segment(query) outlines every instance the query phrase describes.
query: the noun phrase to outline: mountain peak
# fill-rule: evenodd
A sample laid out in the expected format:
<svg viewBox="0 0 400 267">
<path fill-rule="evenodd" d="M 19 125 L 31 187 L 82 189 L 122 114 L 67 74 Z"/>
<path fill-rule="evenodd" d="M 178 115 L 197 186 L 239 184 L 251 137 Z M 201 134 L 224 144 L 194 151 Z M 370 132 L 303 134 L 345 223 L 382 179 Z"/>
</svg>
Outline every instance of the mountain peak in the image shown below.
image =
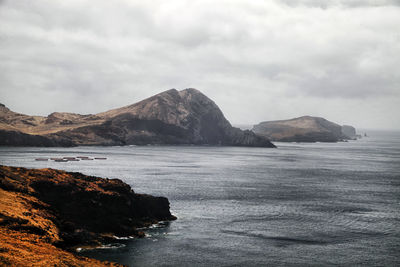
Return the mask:
<svg viewBox="0 0 400 267">
<path fill-rule="evenodd" d="M 48 116 L 39 119 L 22 121 L 15 117 L 18 122 L 14 128 L 28 134 L 45 135 L 48 144 L 101 145 L 119 145 L 134 144 L 138 145 L 149 144 L 195 144 L 245 146 L 275 147 L 267 138 L 261 137 L 249 131 L 245 131 L 232 127 L 219 108 L 213 101 L 197 89 L 189 88 L 179 91 L 173 88 L 152 96 L 137 103 L 90 116 L 70 113 L 53 113 Z M 24 136 L 28 143 L 30 136 Z"/>
<path fill-rule="evenodd" d="M 179 94 L 179 91 L 177 89 L 173 88 L 162 92 L 155 95 L 154 96 L 169 95 L 174 95 Z"/>
<path fill-rule="evenodd" d="M 193 88 L 187 88 L 185 89 L 180 91 L 180 92 L 189 93 L 196 94 L 200 94 L 204 95 L 200 90 Z"/>
<path fill-rule="evenodd" d="M 10 111 L 9 108 L 7 108 L 4 104 L 0 103 L 0 112 L 6 112 Z"/>
</svg>

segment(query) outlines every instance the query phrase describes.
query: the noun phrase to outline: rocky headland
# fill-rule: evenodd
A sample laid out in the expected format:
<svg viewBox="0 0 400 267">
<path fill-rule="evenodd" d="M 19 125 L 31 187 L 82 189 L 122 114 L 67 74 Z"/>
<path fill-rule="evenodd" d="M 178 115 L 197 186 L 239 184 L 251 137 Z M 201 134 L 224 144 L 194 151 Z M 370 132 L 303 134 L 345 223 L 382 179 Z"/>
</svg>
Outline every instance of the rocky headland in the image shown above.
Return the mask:
<svg viewBox="0 0 400 267">
<path fill-rule="evenodd" d="M 118 264 L 103 262 L 79 256 L 74 253 L 77 247 L 91 247 L 114 241 L 114 236 L 132 236 L 141 237 L 145 234 L 137 229 L 160 221 L 177 219 L 170 212 L 168 199 L 135 193 L 130 186 L 117 179 L 106 179 L 52 169 L 30 169 L 4 166 L 0 166 L 0 266 L 117 266 Z"/>
<path fill-rule="evenodd" d="M 359 136 L 356 132 L 356 129 L 352 126 L 348 125 L 343 125 L 342 128 L 342 132 L 348 139 L 353 140 L 355 140 L 360 137 Z"/>
<path fill-rule="evenodd" d="M 268 121 L 259 123 L 253 127 L 252 131 L 273 141 L 290 142 L 335 142 L 355 139 L 355 128 L 351 126 L 342 126 L 320 117 L 304 116 L 288 120 Z"/>
<path fill-rule="evenodd" d="M 173 89 L 160 93 L 135 104 L 92 115 L 83 115 L 72 113 L 53 113 L 46 117 L 25 115 L 13 112 L 3 105 L 0 106 L 0 145 L 7 146 L 65 146 L 88 145 L 135 145 L 158 144 L 183 144 L 240 146 L 261 147 L 275 147 L 266 137 L 257 135 L 253 132 L 248 130 L 243 131 L 231 125 L 217 105 L 213 101 L 196 89 L 189 88 L 181 91 Z"/>
</svg>

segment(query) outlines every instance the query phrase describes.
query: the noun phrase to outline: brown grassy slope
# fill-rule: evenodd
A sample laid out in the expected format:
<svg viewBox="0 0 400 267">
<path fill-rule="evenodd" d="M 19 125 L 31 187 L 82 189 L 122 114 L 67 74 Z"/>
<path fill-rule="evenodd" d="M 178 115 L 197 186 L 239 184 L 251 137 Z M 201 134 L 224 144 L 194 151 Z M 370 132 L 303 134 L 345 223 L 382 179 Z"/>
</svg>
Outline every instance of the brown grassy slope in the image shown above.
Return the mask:
<svg viewBox="0 0 400 267">
<path fill-rule="evenodd" d="M 46 117 L 42 116 L 33 116 L 17 113 L 10 110 L 2 104 L 0 104 L 0 130 L 19 131 L 26 134 L 41 135 L 49 134 L 78 128 L 86 126 L 90 126 L 99 125 L 107 120 L 123 114 L 129 114 L 141 119 L 160 120 L 166 123 L 187 127 L 183 124 L 192 111 L 190 105 L 187 100 L 182 100 L 189 98 L 188 94 L 196 89 L 189 89 L 179 91 L 171 89 L 134 104 L 114 109 L 96 114 L 83 115 L 74 113 L 60 112 L 56 112 L 52 113 Z M 204 96 L 203 102 L 215 105 L 213 102 Z M 202 94 L 196 90 L 197 96 Z"/>
<path fill-rule="evenodd" d="M 54 246 L 53 243 L 60 240 L 59 231 L 55 225 L 51 220 L 53 217 L 46 209 L 40 208 L 47 206 L 35 197 L 16 192 L 10 192 L 0 189 L 0 266 L 119 266 L 115 264 L 77 256 Z"/>
<path fill-rule="evenodd" d="M 100 124 L 105 120 L 95 115 L 82 115 L 73 113 L 59 112 L 54 112 L 46 117 L 42 116 L 32 116 L 14 112 L 9 109 L 4 105 L 0 103 L 0 130 L 13 131 L 19 131 L 23 133 L 35 135 L 43 135 L 77 128 L 85 126 Z"/>
</svg>

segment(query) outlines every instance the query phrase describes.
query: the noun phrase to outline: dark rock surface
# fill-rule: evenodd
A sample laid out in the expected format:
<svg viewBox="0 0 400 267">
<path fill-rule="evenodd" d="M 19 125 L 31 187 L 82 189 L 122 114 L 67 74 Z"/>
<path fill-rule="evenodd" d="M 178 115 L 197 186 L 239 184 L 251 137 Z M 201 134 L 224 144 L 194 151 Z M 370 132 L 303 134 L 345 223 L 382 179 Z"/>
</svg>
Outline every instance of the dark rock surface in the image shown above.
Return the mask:
<svg viewBox="0 0 400 267">
<path fill-rule="evenodd" d="M 343 125 L 342 128 L 342 132 L 346 137 L 347 135 L 348 139 L 352 140 L 356 140 L 357 138 L 356 129 L 352 126 L 347 125 Z"/>
<path fill-rule="evenodd" d="M 232 126 L 215 103 L 198 90 L 190 88 L 180 91 L 173 89 L 166 91 L 132 105 L 93 115 L 82 115 L 70 113 L 53 113 L 45 118 L 28 118 L 23 114 L 25 120 L 29 119 L 35 122 L 37 126 L 27 126 L 17 119 L 22 115 L 8 111 L 3 116 L 3 129 L 11 131 L 7 128 L 12 121 L 12 126 L 25 134 L 34 133 L 46 138 L 42 141 L 33 142 L 31 146 L 43 143 L 49 146 L 90 145 L 119 145 L 172 144 L 222 145 L 235 146 L 275 147 L 267 138 L 257 135 L 250 131 L 243 131 Z M 32 137 L 25 136 L 26 141 L 21 143 L 28 145 Z M 11 140 L 7 143 L 11 145 Z"/>
<path fill-rule="evenodd" d="M 35 146 L 40 147 L 63 146 L 73 146 L 74 144 L 72 141 L 61 137 L 59 138 L 50 138 L 45 136 L 28 134 L 18 131 L 14 131 L 0 130 L 0 146 Z"/>
<path fill-rule="evenodd" d="M 68 248 L 85 245 L 95 245 L 112 240 L 112 235 L 123 236 L 140 236 L 144 235 L 136 228 L 147 226 L 160 221 L 177 219 L 170 212 L 168 199 L 135 193 L 130 186 L 117 179 L 106 179 L 75 173 L 51 169 L 31 169 L 0 166 L 0 189 L 33 197 L 39 201 L 35 208 L 41 213 L 48 212 L 48 217 L 57 228 L 59 233 L 54 243 L 57 247 Z M 46 234 L 46 228 L 31 225 L 31 230 L 40 235 Z"/>
<path fill-rule="evenodd" d="M 256 134 L 264 136 L 273 141 L 292 142 L 337 142 L 346 140 L 350 138 L 342 133 L 342 126 L 319 117 L 305 116 L 288 120 L 270 121 L 262 122 L 254 126 L 253 130 Z"/>
</svg>

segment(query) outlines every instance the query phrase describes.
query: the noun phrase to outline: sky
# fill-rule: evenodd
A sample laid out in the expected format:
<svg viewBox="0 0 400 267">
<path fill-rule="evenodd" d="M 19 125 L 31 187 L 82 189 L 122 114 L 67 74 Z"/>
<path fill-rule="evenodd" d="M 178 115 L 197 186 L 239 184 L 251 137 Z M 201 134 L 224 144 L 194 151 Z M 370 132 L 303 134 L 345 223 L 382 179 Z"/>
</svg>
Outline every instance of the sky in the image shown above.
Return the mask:
<svg viewBox="0 0 400 267">
<path fill-rule="evenodd" d="M 196 88 L 212 99 L 221 109 L 228 120 L 234 124 L 254 124 L 264 121 L 293 118 L 305 115 L 319 116 L 340 124 L 350 124 L 357 128 L 378 129 L 400 129 L 400 0 L 271 0 L 267 1 L 231 0 L 140 0 L 98 0 L 94 1 L 78 0 L 0 0 L 0 102 L 14 111 L 31 115 L 47 115 L 54 111 L 92 114 L 131 104 L 168 89 Z"/>
</svg>

